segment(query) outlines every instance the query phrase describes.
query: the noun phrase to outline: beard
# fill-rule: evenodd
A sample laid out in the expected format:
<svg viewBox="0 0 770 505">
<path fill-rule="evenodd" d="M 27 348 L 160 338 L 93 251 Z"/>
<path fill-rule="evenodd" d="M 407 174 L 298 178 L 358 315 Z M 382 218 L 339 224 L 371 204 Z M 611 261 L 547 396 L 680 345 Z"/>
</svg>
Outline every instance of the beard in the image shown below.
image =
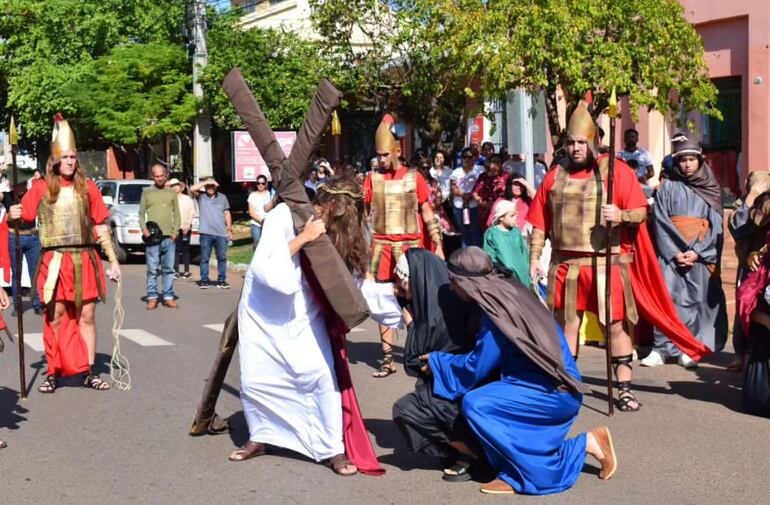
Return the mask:
<svg viewBox="0 0 770 505">
<path fill-rule="evenodd" d="M 593 164 L 595 160 L 593 153 L 589 150 L 584 160 L 578 161 L 574 160 L 570 155 L 569 159 L 570 161 L 569 164 L 569 168 L 576 170 L 583 169 Z"/>
</svg>

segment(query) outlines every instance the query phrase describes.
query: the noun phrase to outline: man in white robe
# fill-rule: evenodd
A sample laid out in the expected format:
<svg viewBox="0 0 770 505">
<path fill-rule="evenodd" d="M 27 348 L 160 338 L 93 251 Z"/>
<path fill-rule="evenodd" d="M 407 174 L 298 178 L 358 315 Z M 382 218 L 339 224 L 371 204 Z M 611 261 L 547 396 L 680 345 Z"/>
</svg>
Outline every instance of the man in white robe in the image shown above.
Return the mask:
<svg viewBox="0 0 770 505">
<path fill-rule="evenodd" d="M 324 232 L 323 221 L 311 219 L 300 234 L 295 233 L 289 208 L 281 203 L 265 218 L 262 237 L 250 264 L 238 310 L 240 364 L 241 368 L 241 398 L 249 430 L 250 442 L 258 444 L 257 453 L 264 453 L 264 443 L 290 449 L 319 462 L 344 453 L 341 398 L 334 370 L 334 362 L 330 341 L 321 309 L 314 299 L 309 285 L 302 273 L 298 252 L 304 244 L 313 240 Z M 252 456 L 247 447 L 232 454 L 231 459 L 240 460 Z"/>
</svg>

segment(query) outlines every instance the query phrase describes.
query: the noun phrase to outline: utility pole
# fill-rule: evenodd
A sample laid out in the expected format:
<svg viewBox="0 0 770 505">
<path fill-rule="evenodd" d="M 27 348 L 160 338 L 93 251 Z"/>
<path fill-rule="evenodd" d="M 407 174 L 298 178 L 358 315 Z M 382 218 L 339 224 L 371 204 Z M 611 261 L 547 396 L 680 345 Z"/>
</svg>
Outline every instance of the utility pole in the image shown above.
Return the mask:
<svg viewBox="0 0 770 505">
<path fill-rule="evenodd" d="M 507 121 L 507 142 L 510 153 L 522 154 L 525 162 L 525 171 L 524 176 L 529 183 L 534 185 L 534 152 L 532 106 L 532 97 L 528 91 L 521 89 L 508 91 L 506 99 Z"/>
<path fill-rule="evenodd" d="M 194 45 L 193 62 L 193 92 L 197 100 L 201 100 L 203 96 L 203 89 L 199 81 L 202 70 L 208 63 L 208 56 L 206 40 L 207 27 L 206 20 L 206 0 L 192 0 L 192 41 Z M 211 141 L 210 133 L 211 129 L 211 118 L 207 109 L 200 108 L 194 125 L 193 152 L 193 162 L 194 178 L 196 182 L 205 177 L 213 176 Z"/>
</svg>

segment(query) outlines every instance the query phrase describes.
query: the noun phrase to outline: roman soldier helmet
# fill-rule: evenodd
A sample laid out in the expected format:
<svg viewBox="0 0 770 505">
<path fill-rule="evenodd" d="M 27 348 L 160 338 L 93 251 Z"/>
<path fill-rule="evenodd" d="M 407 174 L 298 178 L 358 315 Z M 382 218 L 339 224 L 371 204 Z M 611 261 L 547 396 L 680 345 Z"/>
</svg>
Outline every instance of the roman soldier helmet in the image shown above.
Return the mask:
<svg viewBox="0 0 770 505">
<path fill-rule="evenodd" d="M 382 119 L 376 131 L 375 138 L 375 148 L 377 152 L 388 151 L 392 153 L 395 159 L 400 148 L 400 144 L 395 137 L 392 128 L 394 124 L 394 119 L 390 114 L 386 114 Z"/>
<path fill-rule="evenodd" d="M 51 150 L 52 155 L 59 159 L 64 151 L 76 151 L 76 146 L 74 133 L 67 122 L 59 112 L 54 117 L 54 125 L 52 137 Z"/>
<path fill-rule="evenodd" d="M 580 102 L 570 118 L 567 132 L 569 136 L 583 136 L 587 139 L 590 150 L 596 155 L 598 146 L 597 141 L 598 128 L 588 109 L 588 102 L 582 98 Z"/>
</svg>

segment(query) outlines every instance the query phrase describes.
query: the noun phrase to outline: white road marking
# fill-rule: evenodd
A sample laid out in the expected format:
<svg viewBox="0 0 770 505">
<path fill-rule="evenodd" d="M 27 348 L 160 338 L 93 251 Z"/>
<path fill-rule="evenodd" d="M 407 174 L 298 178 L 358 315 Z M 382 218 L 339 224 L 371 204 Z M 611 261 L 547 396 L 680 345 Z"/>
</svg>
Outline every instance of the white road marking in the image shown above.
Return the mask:
<svg viewBox="0 0 770 505">
<path fill-rule="evenodd" d="M 173 346 L 174 344 L 141 329 L 122 329 L 120 333 L 122 336 L 141 346 L 147 347 L 166 346 Z"/>
<path fill-rule="evenodd" d="M 24 338 L 24 344 L 28 346 L 32 349 L 37 352 L 43 352 L 44 350 L 43 333 L 25 333 Z M 16 334 L 14 338 L 18 339 L 18 334 Z"/>
<path fill-rule="evenodd" d="M 217 324 L 212 324 L 204 325 L 204 327 L 217 332 L 220 333 L 223 331 L 224 327 L 224 323 L 219 323 Z"/>
<path fill-rule="evenodd" d="M 358 327 L 357 327 L 350 330 L 350 333 L 355 333 L 364 332 L 367 331 L 362 328 Z"/>
</svg>

